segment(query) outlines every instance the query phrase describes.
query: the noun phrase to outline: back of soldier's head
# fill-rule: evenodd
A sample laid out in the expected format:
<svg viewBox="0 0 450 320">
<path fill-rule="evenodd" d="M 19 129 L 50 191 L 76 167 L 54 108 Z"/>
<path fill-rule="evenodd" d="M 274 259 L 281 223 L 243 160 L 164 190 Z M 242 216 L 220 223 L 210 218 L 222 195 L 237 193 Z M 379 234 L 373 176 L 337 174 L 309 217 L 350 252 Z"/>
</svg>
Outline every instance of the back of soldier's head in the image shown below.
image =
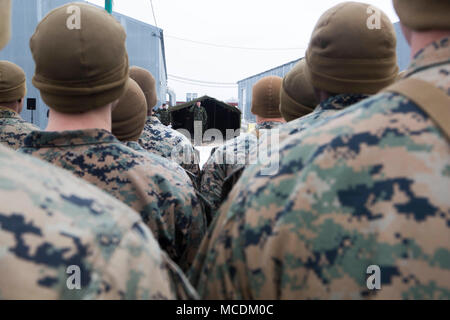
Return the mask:
<svg viewBox="0 0 450 320">
<path fill-rule="evenodd" d="M 33 82 L 34 86 L 39 89 L 43 100 L 50 108 L 64 114 L 77 114 L 103 107 L 119 99 L 125 91 L 129 73 L 128 57 L 125 45 L 126 35 L 122 26 L 110 15 L 106 11 L 85 3 L 69 3 L 50 12 L 39 24 L 30 41 L 30 47 L 36 66 Z"/>
<path fill-rule="evenodd" d="M 280 91 L 282 82 L 282 78 L 275 76 L 270 76 L 264 78 L 260 80 L 253 86 L 252 93 L 252 103 L 251 112 L 256 116 L 263 119 L 281 119 L 282 117 L 279 109 L 280 101 Z"/>
<path fill-rule="evenodd" d="M 22 68 L 15 64 L 8 61 L 0 61 L 0 106 L 12 106 L 25 97 L 27 89 L 26 86 L 26 77 L 25 73 Z"/>
<path fill-rule="evenodd" d="M 158 98 L 156 92 L 156 81 L 152 74 L 147 70 L 136 66 L 130 67 L 130 78 L 134 80 L 139 86 L 144 93 L 147 104 L 147 108 L 149 112 L 154 108 L 157 103 Z"/>
<path fill-rule="evenodd" d="M 305 59 L 301 59 L 294 67 L 284 78 L 282 84 L 280 96 L 280 111 L 284 119 L 289 122 L 302 117 L 312 112 L 318 104 L 319 102 L 315 95 L 314 89 L 305 76 L 305 71 L 306 63 Z"/>
<path fill-rule="evenodd" d="M 393 0 L 393 4 L 402 24 L 408 28 L 415 31 L 446 30 L 450 31 L 450 1 L 446 0 Z"/>
<path fill-rule="evenodd" d="M 396 50 L 396 36 L 394 27 L 387 15 L 380 10 L 368 4 L 354 2 L 344 2 L 326 11 L 319 20 L 314 29 L 306 55 L 306 74 L 314 88 L 326 92 L 336 94 L 374 94 L 394 82 L 398 74 Z"/>
<path fill-rule="evenodd" d="M 120 140 L 124 142 L 132 141 L 136 141 L 140 138 L 146 122 L 147 110 L 147 102 L 144 93 L 136 82 L 132 79 L 130 79 L 126 91 L 119 100 L 118 104 L 112 113 L 112 133 Z"/>
</svg>

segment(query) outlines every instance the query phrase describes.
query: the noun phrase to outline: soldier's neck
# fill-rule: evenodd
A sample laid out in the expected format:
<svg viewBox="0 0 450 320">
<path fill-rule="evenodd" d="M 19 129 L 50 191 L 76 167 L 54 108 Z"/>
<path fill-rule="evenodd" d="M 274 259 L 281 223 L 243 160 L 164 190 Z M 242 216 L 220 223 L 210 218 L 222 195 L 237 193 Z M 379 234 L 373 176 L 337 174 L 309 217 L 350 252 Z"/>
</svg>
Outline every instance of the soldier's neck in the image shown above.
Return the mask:
<svg viewBox="0 0 450 320">
<path fill-rule="evenodd" d="M 111 132 L 112 130 L 112 103 L 104 107 L 80 114 L 66 114 L 50 109 L 48 127 L 47 125 L 46 131 L 52 132 L 69 131 L 79 130 L 98 129 L 102 129 Z"/>
<path fill-rule="evenodd" d="M 264 118 L 257 116 L 256 115 L 256 120 L 257 124 L 260 124 L 266 122 L 280 122 L 284 123 L 286 121 L 282 118 Z"/>
<path fill-rule="evenodd" d="M 21 112 L 20 107 L 17 102 L 13 102 L 15 103 L 7 104 L 6 103 L 0 104 L 0 107 L 8 109 L 20 114 Z"/>
<path fill-rule="evenodd" d="M 446 30 L 442 31 L 438 30 L 432 31 L 418 32 L 412 31 L 410 35 L 411 54 L 411 58 L 414 58 L 418 52 L 432 43 L 440 40 L 446 37 L 450 37 L 450 30 Z"/>
</svg>

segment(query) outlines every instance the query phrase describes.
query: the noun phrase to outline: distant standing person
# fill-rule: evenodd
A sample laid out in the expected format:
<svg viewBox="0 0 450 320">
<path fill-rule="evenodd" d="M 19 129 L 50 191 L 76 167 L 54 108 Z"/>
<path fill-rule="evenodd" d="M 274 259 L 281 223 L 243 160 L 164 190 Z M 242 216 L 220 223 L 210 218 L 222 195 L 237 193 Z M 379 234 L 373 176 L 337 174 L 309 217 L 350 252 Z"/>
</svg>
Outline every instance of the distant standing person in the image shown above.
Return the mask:
<svg viewBox="0 0 450 320">
<path fill-rule="evenodd" d="M 201 136 L 203 136 L 203 133 L 206 129 L 208 118 L 207 114 L 206 109 L 202 106 L 200 101 L 198 101 L 198 102 L 188 110 L 192 113 L 193 113 L 194 129 L 194 135 L 195 137 L 197 132 L 201 132 Z"/>
<path fill-rule="evenodd" d="M 167 104 L 163 103 L 162 107 L 159 112 L 160 118 L 161 123 L 165 125 L 165 126 L 169 126 L 171 123 L 171 115 L 169 110 Z"/>
</svg>

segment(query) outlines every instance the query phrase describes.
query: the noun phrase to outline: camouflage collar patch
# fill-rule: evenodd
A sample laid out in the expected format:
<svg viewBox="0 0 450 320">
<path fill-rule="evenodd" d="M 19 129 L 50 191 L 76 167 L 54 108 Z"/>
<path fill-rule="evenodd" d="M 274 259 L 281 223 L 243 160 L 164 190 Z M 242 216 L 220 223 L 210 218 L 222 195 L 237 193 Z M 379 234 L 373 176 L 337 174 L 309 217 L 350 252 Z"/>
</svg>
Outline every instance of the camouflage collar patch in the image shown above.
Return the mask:
<svg viewBox="0 0 450 320">
<path fill-rule="evenodd" d="M 341 95 L 334 96 L 323 102 L 316 108 L 314 112 L 319 112 L 325 110 L 341 110 L 358 103 L 363 100 L 369 98 L 369 95 L 361 94 L 339 94 Z"/>
<path fill-rule="evenodd" d="M 270 121 L 265 121 L 267 122 L 262 122 L 256 125 L 256 130 L 269 130 L 279 126 L 283 124 L 282 122 Z"/>
<path fill-rule="evenodd" d="M 13 110 L 5 107 L 0 107 L 0 118 L 21 118 L 19 114 Z"/>
<path fill-rule="evenodd" d="M 126 146 L 134 150 L 134 151 L 143 152 L 147 152 L 138 142 L 134 141 L 129 141 L 125 143 Z"/>
<path fill-rule="evenodd" d="M 150 125 L 150 126 L 154 125 L 158 125 L 162 124 L 160 120 L 156 117 L 152 116 L 153 117 L 148 117 L 146 124 L 146 125 Z"/>
<path fill-rule="evenodd" d="M 97 129 L 91 129 L 87 130 L 70 131 L 58 132 L 43 132 L 37 131 L 33 132 L 27 136 L 24 142 L 24 146 L 27 148 L 60 147 L 69 147 L 85 145 L 103 144 L 120 143 L 111 133 L 105 130 Z"/>
<path fill-rule="evenodd" d="M 426 47 L 418 51 L 414 57 L 412 62 L 407 70 L 405 77 L 411 76 L 413 74 L 436 66 L 450 63 L 450 37 L 446 37 L 438 41 L 432 43 Z"/>
</svg>

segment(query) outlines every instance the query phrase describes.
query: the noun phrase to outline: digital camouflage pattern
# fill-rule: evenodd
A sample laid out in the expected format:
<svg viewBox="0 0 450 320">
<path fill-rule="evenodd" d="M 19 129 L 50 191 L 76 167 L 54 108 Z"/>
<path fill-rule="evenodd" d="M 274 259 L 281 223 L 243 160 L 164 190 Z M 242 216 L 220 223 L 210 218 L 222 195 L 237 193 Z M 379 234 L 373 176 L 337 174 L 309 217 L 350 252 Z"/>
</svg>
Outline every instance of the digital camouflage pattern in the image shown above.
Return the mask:
<svg viewBox="0 0 450 320">
<path fill-rule="evenodd" d="M 163 157 L 174 161 L 180 165 L 186 170 L 190 172 L 197 177 L 200 175 L 199 158 L 197 152 L 187 137 L 179 132 L 163 125 L 157 117 L 148 117 L 144 130 L 140 139 L 139 140 L 139 144 L 146 150 L 150 152 L 155 153 Z"/>
<path fill-rule="evenodd" d="M 298 134 L 291 136 L 282 143 L 280 152 L 281 166 L 277 174 L 270 176 L 260 176 L 261 167 L 251 166 L 246 170 L 227 201 L 221 208 L 219 217 L 213 223 L 215 227 L 203 242 L 190 276 L 201 297 L 213 299 L 450 299 L 450 145 L 445 136 L 420 108 L 403 96 L 391 93 L 382 93 L 346 109 Z M 417 54 L 407 75 L 431 82 L 450 95 L 450 40 L 446 38 L 429 46 Z M 367 268 L 372 265 L 381 267 L 381 290 L 370 291 L 367 286 Z"/>
<path fill-rule="evenodd" d="M 257 124 L 255 128 L 257 129 L 255 130 L 270 130 L 274 128 L 278 128 L 280 126 L 284 124 L 284 122 L 270 121 L 264 121 L 262 122 Z"/>
<path fill-rule="evenodd" d="M 257 125 L 256 137 L 254 134 L 243 134 L 227 142 L 223 145 L 216 148 L 214 152 L 203 167 L 200 187 L 200 191 L 209 202 L 211 206 L 211 216 L 208 216 L 208 221 L 212 221 L 224 199 L 226 194 L 223 189 L 225 181 L 235 172 L 256 160 L 258 143 L 258 136 L 264 131 L 279 127 L 283 123 L 279 122 L 263 122 Z M 233 186 L 229 186 L 228 189 Z"/>
<path fill-rule="evenodd" d="M 24 139 L 27 135 L 33 131 L 39 130 L 39 128 L 30 123 L 26 122 L 18 113 L 8 108 L 4 107 L 0 107 L 0 144 L 16 150 L 22 147 Z"/>
<path fill-rule="evenodd" d="M 314 110 L 313 112 L 305 116 L 292 121 L 278 127 L 277 138 L 276 140 L 277 144 L 272 144 L 270 137 L 270 132 L 266 139 L 261 139 L 259 146 L 261 148 L 270 155 L 273 152 L 279 152 L 279 144 L 291 135 L 297 134 L 307 129 L 311 126 L 318 123 L 320 121 L 325 121 L 338 112 L 363 100 L 369 98 L 369 95 L 357 94 L 339 94 L 328 99 L 319 104 Z"/>
<path fill-rule="evenodd" d="M 158 155 L 153 153 L 149 156 L 149 152 L 144 149 L 138 142 L 133 141 L 129 141 L 125 143 L 126 146 L 136 151 L 145 156 L 147 156 L 153 161 L 160 165 L 165 167 L 166 170 L 177 173 L 177 175 L 184 176 L 185 180 L 189 180 L 189 176 L 187 175 L 185 170 L 180 166 L 174 162 L 164 158 Z"/>
<path fill-rule="evenodd" d="M 154 234 L 163 250 L 167 252 L 172 259 L 184 269 L 188 267 L 195 256 L 206 229 L 206 222 L 200 205 L 190 180 L 174 171 L 168 170 L 168 166 L 162 164 L 160 159 L 152 154 L 143 155 L 125 146 L 106 130 L 92 129 L 81 131 L 51 132 L 33 132 L 25 140 L 25 145 L 21 151 L 47 161 L 72 172 L 76 175 L 106 191 L 138 212 Z"/>
<path fill-rule="evenodd" d="M 203 167 L 201 176 L 200 191 L 205 198 L 207 199 L 211 207 L 211 212 L 209 212 L 207 218 L 210 223 L 216 214 L 218 209 L 223 201 L 222 196 L 222 189 L 224 182 L 229 175 L 233 172 L 235 168 L 245 166 L 245 164 L 249 162 L 249 150 L 257 146 L 257 137 L 252 134 L 241 134 L 241 135 L 216 148 L 214 152 L 210 157 Z"/>
<path fill-rule="evenodd" d="M 156 241 L 137 213 L 99 189 L 75 177 L 70 173 L 35 159 L 0 146 L 0 299 L 176 299 L 197 298 L 197 295 L 180 270 L 159 247 Z M 71 265 L 80 267 L 81 290 L 68 290 L 67 281 L 72 274 L 66 272 Z"/>
</svg>

